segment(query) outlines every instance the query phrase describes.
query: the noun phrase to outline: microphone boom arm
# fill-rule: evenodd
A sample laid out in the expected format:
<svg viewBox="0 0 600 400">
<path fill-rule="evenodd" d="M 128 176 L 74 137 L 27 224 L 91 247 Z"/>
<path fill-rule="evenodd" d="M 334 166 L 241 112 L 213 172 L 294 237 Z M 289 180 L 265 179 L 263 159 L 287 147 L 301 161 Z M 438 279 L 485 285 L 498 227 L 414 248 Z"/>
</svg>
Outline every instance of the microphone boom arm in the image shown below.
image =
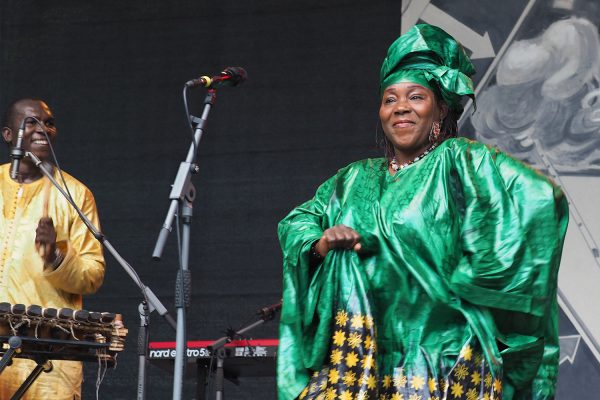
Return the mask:
<svg viewBox="0 0 600 400">
<path fill-rule="evenodd" d="M 189 184 L 191 180 L 191 174 L 197 172 L 197 166 L 192 163 L 195 157 L 195 153 L 202 137 L 210 111 L 216 100 L 216 90 L 210 89 L 205 99 L 205 106 L 202 115 L 200 119 L 194 119 L 197 123 L 193 138 L 193 142 L 190 146 L 185 161 L 181 162 L 180 166 L 174 181 L 169 197 L 171 201 L 165 220 L 161 228 L 152 256 L 153 260 L 160 260 L 169 234 L 172 230 L 172 224 L 178 208 L 179 202 L 183 200 L 189 191 Z"/>
<path fill-rule="evenodd" d="M 51 182 L 59 191 L 77 212 L 80 218 L 94 236 L 113 256 L 135 283 L 137 284 L 148 304 L 150 311 L 156 310 L 161 316 L 165 318 L 169 325 L 175 330 L 176 324 L 174 320 L 168 313 L 166 308 L 148 286 L 143 283 L 133 268 L 117 251 L 109 242 L 102 232 L 100 232 L 78 207 L 73 200 L 53 177 L 52 174 L 39 158 L 34 154 L 30 152 L 26 152 L 24 157 L 29 157 L 40 170 Z"/>
</svg>

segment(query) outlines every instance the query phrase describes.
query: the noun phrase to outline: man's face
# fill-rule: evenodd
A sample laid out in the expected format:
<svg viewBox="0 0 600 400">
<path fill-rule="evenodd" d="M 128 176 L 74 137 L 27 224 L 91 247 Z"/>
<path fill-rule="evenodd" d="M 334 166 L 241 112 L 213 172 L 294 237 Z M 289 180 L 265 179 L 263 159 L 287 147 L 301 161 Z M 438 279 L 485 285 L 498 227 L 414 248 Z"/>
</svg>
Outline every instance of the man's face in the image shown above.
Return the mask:
<svg viewBox="0 0 600 400">
<path fill-rule="evenodd" d="M 46 131 L 51 142 L 54 144 L 57 133 L 52 113 L 49 107 L 43 101 L 25 100 L 16 105 L 16 111 L 9 127 L 10 129 L 3 132 L 5 139 L 10 142 L 13 147 L 17 141 L 18 131 L 23 119 L 28 118 L 25 125 L 22 147 L 25 152 L 30 152 L 34 154 L 43 161 L 49 160 L 51 155 L 50 148 L 44 130 Z"/>
</svg>

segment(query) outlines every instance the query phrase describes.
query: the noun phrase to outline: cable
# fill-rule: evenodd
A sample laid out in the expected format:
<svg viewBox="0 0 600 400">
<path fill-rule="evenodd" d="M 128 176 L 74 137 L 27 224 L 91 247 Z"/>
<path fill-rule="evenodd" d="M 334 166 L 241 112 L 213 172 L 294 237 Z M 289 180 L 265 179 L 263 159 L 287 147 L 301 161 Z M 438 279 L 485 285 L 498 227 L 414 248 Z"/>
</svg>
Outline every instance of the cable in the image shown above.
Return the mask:
<svg viewBox="0 0 600 400">
<path fill-rule="evenodd" d="M 195 137 L 195 133 L 191 118 L 189 111 L 189 109 L 187 97 L 187 91 L 188 87 L 184 85 L 183 92 L 183 96 L 184 110 L 186 114 L 186 120 L 191 131 L 192 140 L 193 146 L 193 151 L 194 157 L 192 161 L 192 165 L 196 163 L 197 153 L 198 148 L 197 150 L 198 143 L 196 143 Z"/>
<path fill-rule="evenodd" d="M 182 263 L 182 243 L 180 221 L 181 209 L 181 205 L 182 204 L 178 203 L 177 211 L 175 215 L 176 231 L 176 239 L 177 243 L 178 257 L 179 264 L 181 267 Z"/>
</svg>

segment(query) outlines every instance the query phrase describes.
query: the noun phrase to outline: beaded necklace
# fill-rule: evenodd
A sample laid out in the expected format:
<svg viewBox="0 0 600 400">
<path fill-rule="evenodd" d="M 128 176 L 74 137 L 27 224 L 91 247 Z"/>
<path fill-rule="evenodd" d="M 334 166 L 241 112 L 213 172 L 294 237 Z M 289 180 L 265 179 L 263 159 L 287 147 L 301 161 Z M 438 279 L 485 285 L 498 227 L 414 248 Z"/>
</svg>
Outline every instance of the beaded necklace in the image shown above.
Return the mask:
<svg viewBox="0 0 600 400">
<path fill-rule="evenodd" d="M 437 147 L 437 143 L 434 143 L 427 149 L 424 152 L 417 156 L 411 161 L 401 164 L 398 163 L 395 156 L 392 159 L 389 164 L 392 170 L 396 172 L 403 169 L 412 164 L 422 159 L 434 149 Z"/>
</svg>

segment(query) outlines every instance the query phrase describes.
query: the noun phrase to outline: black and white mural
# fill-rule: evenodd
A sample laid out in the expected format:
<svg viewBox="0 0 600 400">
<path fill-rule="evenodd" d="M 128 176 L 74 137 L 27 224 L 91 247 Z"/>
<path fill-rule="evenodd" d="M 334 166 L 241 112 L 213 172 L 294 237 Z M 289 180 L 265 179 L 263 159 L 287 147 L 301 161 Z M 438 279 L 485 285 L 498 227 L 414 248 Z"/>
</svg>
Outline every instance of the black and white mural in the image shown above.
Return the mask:
<svg viewBox="0 0 600 400">
<path fill-rule="evenodd" d="M 498 63 L 493 82 L 481 91 L 477 99 L 479 110 L 470 117 L 478 139 L 500 146 L 515 156 L 541 169 L 547 169 L 550 162 L 557 172 L 571 174 L 600 174 L 600 48 L 600 37 L 597 26 L 585 18 L 573 17 L 553 22 L 540 34 L 531 38 L 513 41 Z"/>
<path fill-rule="evenodd" d="M 403 3 L 402 31 L 406 30 L 418 20 L 439 25 L 459 39 L 470 52 L 478 71 L 475 77 L 476 104 L 468 103 L 460 124 L 462 134 L 498 147 L 543 171 L 561 185 L 570 202 L 570 222 L 559 277 L 560 331 L 561 355 L 557 399 L 594 399 L 600 388 L 600 321 L 597 310 L 600 299 L 600 254 L 597 245 L 600 241 L 600 215 L 596 202 L 600 195 L 600 3 L 593 0 L 511 0 L 498 5 L 488 1 L 470 2 L 411 0 Z M 469 15 L 465 10 L 475 10 Z"/>
</svg>

